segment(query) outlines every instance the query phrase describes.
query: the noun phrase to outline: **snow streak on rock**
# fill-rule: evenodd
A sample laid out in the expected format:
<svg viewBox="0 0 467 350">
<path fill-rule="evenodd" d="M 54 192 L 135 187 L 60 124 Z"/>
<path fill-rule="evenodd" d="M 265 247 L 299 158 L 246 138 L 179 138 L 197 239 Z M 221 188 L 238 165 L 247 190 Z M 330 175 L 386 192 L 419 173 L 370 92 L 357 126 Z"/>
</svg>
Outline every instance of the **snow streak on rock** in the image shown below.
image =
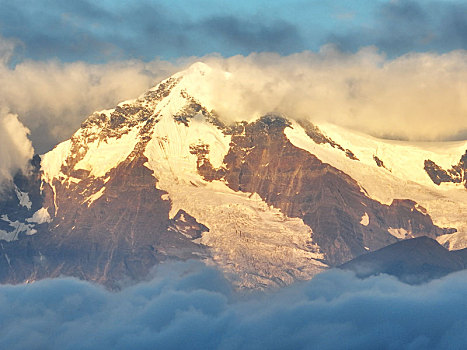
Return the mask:
<svg viewBox="0 0 467 350">
<path fill-rule="evenodd" d="M 114 289 L 122 278 L 142 279 L 152 266 L 168 259 L 199 259 L 218 266 L 238 288 L 250 289 L 284 285 L 310 278 L 330 265 L 336 265 L 363 253 L 412 236 L 428 235 L 452 247 L 467 245 L 466 230 L 467 190 L 460 184 L 434 184 L 424 168 L 424 160 L 431 159 L 444 169 L 450 169 L 467 147 L 466 143 L 452 143 L 434 148 L 426 145 L 384 141 L 328 125 L 313 126 L 279 116 L 268 115 L 254 121 L 225 125 L 213 109 L 214 104 L 205 87 L 211 74 L 218 79 L 229 79 L 229 74 L 198 63 L 162 82 L 136 99 L 123 102 L 114 108 L 92 114 L 72 137 L 41 157 L 40 189 L 33 193 L 32 185 L 18 187 L 1 208 L 11 208 L 13 201 L 20 211 L 5 214 L 0 221 L 0 239 L 12 241 L 1 246 L 1 252 L 10 259 L 0 274 L 8 283 L 66 274 L 107 284 Z M 453 230 L 441 227 L 455 227 L 460 231 L 452 235 Z"/>
</svg>

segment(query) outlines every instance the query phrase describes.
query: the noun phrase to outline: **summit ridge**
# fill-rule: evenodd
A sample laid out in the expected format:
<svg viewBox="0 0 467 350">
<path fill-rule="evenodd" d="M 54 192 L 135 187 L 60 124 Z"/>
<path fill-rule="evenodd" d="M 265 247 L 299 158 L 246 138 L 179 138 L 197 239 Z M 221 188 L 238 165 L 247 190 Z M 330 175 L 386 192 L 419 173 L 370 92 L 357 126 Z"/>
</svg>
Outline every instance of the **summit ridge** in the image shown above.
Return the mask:
<svg viewBox="0 0 467 350">
<path fill-rule="evenodd" d="M 62 275 L 69 275 L 98 282 L 116 289 L 124 279 L 143 280 L 152 267 L 169 259 L 199 259 L 218 266 L 238 289 L 256 289 L 285 285 L 313 277 L 316 273 L 401 240 L 427 235 L 451 248 L 467 247 L 467 223 L 465 219 L 467 192 L 463 183 L 434 183 L 422 165 L 428 157 L 448 170 L 467 150 L 467 144 L 457 143 L 440 150 L 428 149 L 418 145 L 389 142 L 328 125 L 316 125 L 271 113 L 251 121 L 251 116 L 240 116 L 237 122 L 228 122 L 216 112 L 216 101 L 209 94 L 210 77 L 232 79 L 228 73 L 201 63 L 195 64 L 161 82 L 135 99 L 122 102 L 113 109 L 95 112 L 85 120 L 75 134 L 35 161 L 31 175 L 19 174 L 15 180 L 15 189 L 0 202 L 0 252 L 4 258 L 0 266 L 1 282 L 15 283 Z"/>
</svg>

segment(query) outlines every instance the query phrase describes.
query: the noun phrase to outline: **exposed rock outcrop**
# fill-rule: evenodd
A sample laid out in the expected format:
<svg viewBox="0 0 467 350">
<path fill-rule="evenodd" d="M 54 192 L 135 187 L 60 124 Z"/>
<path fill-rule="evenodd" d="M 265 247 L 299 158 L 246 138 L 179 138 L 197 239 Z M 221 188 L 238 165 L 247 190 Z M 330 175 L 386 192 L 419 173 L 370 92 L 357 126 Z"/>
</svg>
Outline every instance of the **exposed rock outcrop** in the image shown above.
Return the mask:
<svg viewBox="0 0 467 350">
<path fill-rule="evenodd" d="M 326 261 L 332 265 L 340 264 L 364 253 L 369 249 L 374 250 L 395 242 L 399 239 L 426 235 L 432 237 L 455 231 L 451 229 L 443 229 L 435 226 L 425 210 L 409 200 L 396 200 L 390 206 L 384 205 L 368 197 L 362 190 L 357 182 L 341 171 L 321 161 L 313 155 L 292 145 L 283 132 L 285 128 L 290 127 L 290 123 L 282 117 L 270 115 L 249 124 L 245 124 L 242 129 L 233 134 L 231 147 L 224 160 L 224 168 L 214 169 L 202 160 L 206 157 L 206 150 L 198 153 L 198 170 L 207 180 L 223 177 L 232 190 L 257 193 L 268 203 L 280 209 L 288 216 L 302 218 L 313 231 L 313 239 L 326 255 Z M 403 238 L 391 232 L 392 228 L 407 233 Z M 368 224 L 364 225 L 360 222 L 365 214 L 370 218 Z"/>
<path fill-rule="evenodd" d="M 209 73 L 209 68 L 199 64 L 164 81 L 135 100 L 121 103 L 116 108 L 92 114 L 73 136 L 39 159 L 35 157 L 30 174 L 17 176 L 13 187 L 0 198 L 0 283 L 15 283 L 65 275 L 98 282 L 117 289 L 122 281 L 144 279 L 152 267 L 167 259 L 208 259 L 219 266 L 241 288 L 262 288 L 286 285 L 298 279 L 307 279 L 331 265 L 336 265 L 403 239 L 426 235 L 433 238 L 455 230 L 435 226 L 427 211 L 412 200 L 400 199 L 386 205 L 370 198 L 363 187 L 343 171 L 320 160 L 314 153 L 295 146 L 284 133 L 294 125 L 283 117 L 268 115 L 253 122 L 239 122 L 225 126 L 192 83 Z M 344 148 L 312 124 L 301 122 L 306 131 L 302 136 L 313 145 L 339 157 L 354 166 L 363 164 L 350 149 Z M 451 173 L 465 180 L 465 155 Z M 435 175 L 442 179 L 444 170 L 433 167 Z"/>
<path fill-rule="evenodd" d="M 202 245 L 193 243 L 207 228 L 184 212 L 169 220 L 170 201 L 161 199 L 165 192 L 157 190 L 152 172 L 143 165 L 148 160 L 141 156 L 137 156 L 122 163 L 109 174 L 110 178 L 100 198 L 88 204 L 83 201 L 88 186 L 92 186 L 92 179 L 86 179 L 70 188 L 55 183 L 57 211 L 49 227 L 34 235 L 10 242 L 4 242 L 0 247 L 1 256 L 8 259 L 8 264 L 0 264 L 0 280 L 4 283 L 13 283 L 63 275 L 72 276 L 101 283 L 116 289 L 120 281 L 128 278 L 137 280 L 145 277 L 154 265 L 169 258 L 176 259 L 198 258 L 206 253 Z M 46 191 L 45 200 L 51 201 L 52 191 Z"/>
<path fill-rule="evenodd" d="M 427 173 L 433 182 L 438 185 L 442 183 L 463 183 L 467 190 L 467 149 L 466 152 L 461 158 L 458 164 L 454 165 L 449 169 L 445 170 L 434 162 L 430 160 L 425 160 L 424 164 L 424 168 Z"/>
</svg>

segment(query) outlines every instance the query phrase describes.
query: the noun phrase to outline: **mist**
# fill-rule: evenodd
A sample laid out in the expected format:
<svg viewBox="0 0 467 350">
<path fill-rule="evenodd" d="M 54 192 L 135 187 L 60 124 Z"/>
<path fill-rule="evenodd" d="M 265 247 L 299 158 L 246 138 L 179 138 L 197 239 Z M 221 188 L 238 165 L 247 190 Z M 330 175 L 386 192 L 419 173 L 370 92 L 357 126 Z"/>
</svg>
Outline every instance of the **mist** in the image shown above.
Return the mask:
<svg viewBox="0 0 467 350">
<path fill-rule="evenodd" d="M 331 123 L 354 129 L 377 137 L 418 141 L 434 141 L 460 139 L 467 136 L 467 87 L 465 83 L 467 76 L 467 51 L 454 51 L 446 54 L 426 53 L 410 53 L 394 59 L 387 59 L 385 55 L 373 47 L 364 48 L 354 54 L 343 53 L 332 46 L 324 46 L 319 53 L 305 52 L 288 56 L 280 56 L 276 54 L 252 54 L 246 57 L 236 56 L 229 58 L 206 58 L 205 62 L 229 72 L 230 76 L 219 74 L 209 81 L 204 94 L 210 96 L 212 104 L 220 115 L 228 120 L 253 119 L 270 112 L 280 113 L 290 118 L 305 119 L 318 123 Z"/>
<path fill-rule="evenodd" d="M 186 59 L 181 59 L 175 62 L 160 61 L 156 59 L 150 62 L 145 62 L 138 60 L 131 60 L 101 64 L 93 64 L 82 62 L 63 63 L 56 60 L 44 61 L 37 61 L 27 60 L 13 64 L 12 60 L 17 43 L 0 37 L 0 106 L 17 115 L 20 121 L 31 131 L 30 138 L 37 153 L 42 154 L 53 148 L 56 144 L 69 138 L 80 126 L 87 116 L 98 110 L 113 108 L 121 101 L 135 98 L 159 81 L 176 72 Z"/>
<path fill-rule="evenodd" d="M 1 142 L 0 153 L 0 194 L 6 183 L 10 182 L 18 171 L 27 172 L 29 161 L 32 157 L 34 153 L 31 142 L 28 137 L 30 131 L 18 120 L 17 115 L 10 113 L 5 109 L 0 109 L 0 138 Z"/>
<path fill-rule="evenodd" d="M 32 144 L 38 153 L 44 153 L 72 135 L 89 114 L 97 110 L 112 108 L 121 101 L 135 98 L 163 79 L 197 61 L 202 61 L 218 70 L 201 80 L 197 87 L 224 121 L 251 120 L 270 112 L 280 113 L 290 118 L 307 119 L 316 123 L 329 122 L 383 138 L 431 141 L 465 139 L 467 135 L 467 66 L 467 52 L 460 50 L 444 54 L 430 53 L 410 53 L 390 60 L 374 47 L 364 48 L 355 53 L 344 53 L 332 46 L 323 46 L 319 52 L 303 52 L 287 56 L 271 53 L 263 53 L 225 58 L 218 55 L 185 58 L 172 62 L 157 60 L 146 62 L 135 60 L 95 64 L 80 62 L 71 63 L 24 61 L 12 67 L 8 64 L 12 46 L 2 44 L 0 66 L 0 105 L 19 116 L 19 120 L 31 131 Z"/>
<path fill-rule="evenodd" d="M 90 283 L 67 278 L 40 281 L 29 285 L 0 286 L 0 302 L 1 312 L 0 344 L 2 348 L 14 349 L 35 348 L 62 349 L 153 349 L 157 348 L 172 349 L 188 348 L 195 349 L 442 349 L 460 349 L 467 343 L 467 307 L 465 301 L 467 290 L 467 271 L 456 273 L 420 286 L 405 285 L 387 274 L 360 280 L 349 271 L 333 270 L 320 274 L 310 281 L 296 284 L 286 288 L 259 294 L 239 294 L 233 291 L 220 272 L 199 262 L 160 264 L 152 280 L 128 287 L 115 294 Z"/>
<path fill-rule="evenodd" d="M 118 102 L 136 97 L 150 87 L 157 81 L 170 74 L 165 70 L 172 72 L 169 63 L 163 62 L 144 63 L 139 61 L 128 61 L 95 65 L 79 62 L 66 64 L 53 61 L 44 63 L 40 62 L 27 61 L 17 65 L 12 69 L 5 65 L 0 65 L 0 105 L 5 106 L 19 116 L 20 120 L 31 130 L 31 139 L 38 153 L 44 153 L 71 136 L 79 127 L 86 117 L 95 111 L 114 107 Z"/>
</svg>

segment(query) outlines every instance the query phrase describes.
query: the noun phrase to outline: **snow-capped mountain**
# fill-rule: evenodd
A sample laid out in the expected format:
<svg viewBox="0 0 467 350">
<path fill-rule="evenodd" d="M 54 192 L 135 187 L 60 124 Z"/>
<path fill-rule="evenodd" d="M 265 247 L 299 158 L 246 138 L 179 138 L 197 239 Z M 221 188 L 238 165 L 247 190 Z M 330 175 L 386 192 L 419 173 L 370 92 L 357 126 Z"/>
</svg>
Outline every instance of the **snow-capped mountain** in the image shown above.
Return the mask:
<svg viewBox="0 0 467 350">
<path fill-rule="evenodd" d="M 0 281 L 12 283 L 62 275 L 71 275 L 116 287 L 124 279 L 143 279 L 152 267 L 167 259 L 201 259 L 208 264 L 217 264 L 238 288 L 259 288 L 288 284 L 298 279 L 308 279 L 318 272 L 403 239 L 421 236 L 432 237 L 451 249 L 464 248 L 467 244 L 467 142 L 435 144 L 412 144 L 377 139 L 331 125 L 317 125 L 288 116 L 266 115 L 257 119 L 227 124 L 214 110 L 212 100 L 205 88 L 211 74 L 229 79 L 229 73 L 217 71 L 202 63 L 198 63 L 155 86 L 137 99 L 120 103 L 115 109 L 97 112 L 87 118 L 72 137 L 32 163 L 31 174 L 16 176 L 14 187 L 0 200 Z"/>
</svg>

